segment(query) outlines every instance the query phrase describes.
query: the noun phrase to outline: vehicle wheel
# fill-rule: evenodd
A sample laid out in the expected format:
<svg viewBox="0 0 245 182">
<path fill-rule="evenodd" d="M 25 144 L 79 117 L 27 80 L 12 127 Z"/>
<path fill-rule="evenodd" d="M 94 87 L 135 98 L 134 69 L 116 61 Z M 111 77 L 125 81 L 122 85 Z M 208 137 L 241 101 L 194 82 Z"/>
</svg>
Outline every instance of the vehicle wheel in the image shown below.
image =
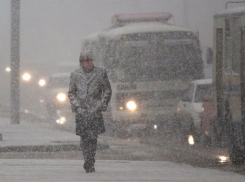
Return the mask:
<svg viewBox="0 0 245 182">
<path fill-rule="evenodd" d="M 179 138 L 179 140 L 182 142 L 186 142 L 184 143 L 188 142 L 188 139 L 191 134 L 195 142 L 197 141 L 197 137 L 196 135 L 193 121 L 190 119 L 186 121 L 185 120 L 185 124 L 183 127 L 182 123 L 180 123 Z"/>
<path fill-rule="evenodd" d="M 212 127 L 209 132 L 209 133 L 206 134 L 203 127 L 203 122 L 201 119 L 200 133 L 199 142 L 204 146 L 210 145 L 213 144 L 214 140 L 214 130 Z"/>
<path fill-rule="evenodd" d="M 176 120 L 170 120 L 167 127 L 169 131 L 172 135 L 179 135 L 181 130 L 181 124 L 179 120 L 175 119 Z"/>
<path fill-rule="evenodd" d="M 232 146 L 229 151 L 230 157 L 230 159 L 233 165 L 243 165 L 244 163 L 245 158 L 244 157 L 243 155 L 244 151 L 242 151 L 239 147 L 235 146 Z"/>
<path fill-rule="evenodd" d="M 218 133 L 217 132 L 214 125 L 213 127 L 212 125 L 210 136 L 210 144 L 214 146 L 218 146 L 217 145 L 219 141 Z"/>
<path fill-rule="evenodd" d="M 190 133 L 192 134 L 196 134 L 196 132 L 193 120 L 191 120 L 190 123 L 191 123 L 190 126 Z"/>
<path fill-rule="evenodd" d="M 199 138 L 199 142 L 204 146 L 208 145 L 209 143 L 210 145 L 210 139 L 202 130 Z"/>
<path fill-rule="evenodd" d="M 244 164 L 244 160 L 242 156 L 240 156 L 230 155 L 230 159 L 233 165 L 243 165 Z"/>
</svg>

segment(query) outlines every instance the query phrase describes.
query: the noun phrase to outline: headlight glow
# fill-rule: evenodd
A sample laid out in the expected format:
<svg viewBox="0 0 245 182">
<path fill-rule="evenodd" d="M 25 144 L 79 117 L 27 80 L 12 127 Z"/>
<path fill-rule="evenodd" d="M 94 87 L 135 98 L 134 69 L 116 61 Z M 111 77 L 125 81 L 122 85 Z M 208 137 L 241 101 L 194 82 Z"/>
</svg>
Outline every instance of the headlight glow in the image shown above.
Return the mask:
<svg viewBox="0 0 245 182">
<path fill-rule="evenodd" d="M 223 163 L 227 162 L 228 157 L 224 156 L 219 156 L 219 160 L 221 160 L 218 162 Z"/>
<path fill-rule="evenodd" d="M 6 67 L 5 71 L 6 69 L 6 72 L 10 72 L 11 70 L 11 68 L 10 67 Z"/>
<path fill-rule="evenodd" d="M 134 111 L 136 108 L 137 107 L 135 102 L 133 101 L 129 101 L 129 103 L 128 101 L 126 105 L 129 110 Z"/>
<path fill-rule="evenodd" d="M 60 124 L 64 124 L 66 120 L 66 118 L 65 117 L 61 117 L 60 120 Z"/>
<path fill-rule="evenodd" d="M 66 94 L 62 93 L 59 93 L 56 97 L 59 101 L 64 102 L 66 99 Z"/>
<path fill-rule="evenodd" d="M 56 122 L 57 124 L 61 124 L 61 125 L 65 123 L 66 122 L 66 118 L 63 116 L 61 117 L 59 118 L 61 119 L 57 119 Z"/>
<path fill-rule="evenodd" d="M 31 75 L 29 73 L 25 73 L 22 75 L 22 79 L 25 81 L 29 81 L 31 79 Z"/>
<path fill-rule="evenodd" d="M 43 87 L 46 83 L 47 82 L 43 79 L 40 79 L 39 82 L 39 86 Z"/>
<path fill-rule="evenodd" d="M 189 135 L 188 139 L 188 143 L 191 145 L 194 145 L 195 141 L 194 143 L 194 139 L 192 135 Z"/>
</svg>

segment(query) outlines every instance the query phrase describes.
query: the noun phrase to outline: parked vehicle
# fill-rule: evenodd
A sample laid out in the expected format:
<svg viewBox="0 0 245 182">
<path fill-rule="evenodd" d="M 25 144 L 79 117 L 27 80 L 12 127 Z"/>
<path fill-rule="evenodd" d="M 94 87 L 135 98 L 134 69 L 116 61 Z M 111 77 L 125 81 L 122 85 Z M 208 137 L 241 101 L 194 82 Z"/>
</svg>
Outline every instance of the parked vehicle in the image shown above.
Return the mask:
<svg viewBox="0 0 245 182">
<path fill-rule="evenodd" d="M 67 124 L 67 120 L 71 120 L 72 114 L 69 113 L 71 113 L 71 109 L 69 100 L 67 96 L 68 89 L 70 77 L 70 73 L 58 73 L 50 75 L 50 76 L 47 87 L 47 96 L 45 100 L 46 100 L 46 105 L 48 116 L 48 120 L 52 122 L 52 123 L 63 124 Z M 73 121 L 74 123 L 74 118 Z"/>
<path fill-rule="evenodd" d="M 221 144 L 229 147 L 230 158 L 233 164 L 243 164 L 245 160 L 245 20 L 245 7 L 238 7 L 240 8 L 228 9 L 214 15 L 213 33 L 214 32 L 213 46 L 215 50 L 213 58 L 213 79 L 215 88 L 214 89 L 213 99 L 214 103 L 214 118 L 221 135 Z"/>
<path fill-rule="evenodd" d="M 201 121 L 201 116 L 203 112 L 203 96 L 207 94 L 210 94 L 212 89 L 212 79 L 200 79 L 198 80 L 194 80 L 190 82 L 189 86 L 185 92 L 184 93 L 178 105 L 177 114 L 177 119 L 180 125 L 180 127 L 181 131 L 185 134 L 191 134 L 189 133 L 195 134 L 197 140 L 199 138 L 203 132 L 202 127 L 204 127 L 203 123 Z"/>
<path fill-rule="evenodd" d="M 57 65 L 54 70 L 54 73 L 49 76 L 48 81 L 46 87 L 45 95 L 46 95 L 45 99 L 46 107 L 48 115 L 47 117 L 48 121 L 52 123 L 56 123 L 63 126 L 65 128 L 75 127 L 74 126 L 74 122 L 75 120 L 74 115 L 71 111 L 70 101 L 69 100 L 67 96 L 69 86 L 70 78 L 70 73 L 75 70 L 79 68 L 79 63 L 77 60 L 77 63 L 68 63 L 70 62 L 61 63 L 57 64 Z"/>
</svg>

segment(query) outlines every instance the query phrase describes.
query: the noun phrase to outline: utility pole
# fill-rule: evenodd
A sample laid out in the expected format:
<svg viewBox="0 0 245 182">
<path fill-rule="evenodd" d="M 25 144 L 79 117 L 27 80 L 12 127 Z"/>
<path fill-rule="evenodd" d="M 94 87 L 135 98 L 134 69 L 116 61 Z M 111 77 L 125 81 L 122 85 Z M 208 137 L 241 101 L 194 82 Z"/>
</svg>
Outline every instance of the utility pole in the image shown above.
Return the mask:
<svg viewBox="0 0 245 182">
<path fill-rule="evenodd" d="M 20 63 L 19 49 L 20 45 L 19 35 L 20 31 L 20 0 L 11 0 L 11 83 L 10 87 L 11 105 L 10 110 L 11 108 L 11 123 L 15 124 L 19 124 L 20 122 L 19 112 L 20 104 L 20 89 L 19 85 L 20 77 L 19 71 Z"/>
</svg>

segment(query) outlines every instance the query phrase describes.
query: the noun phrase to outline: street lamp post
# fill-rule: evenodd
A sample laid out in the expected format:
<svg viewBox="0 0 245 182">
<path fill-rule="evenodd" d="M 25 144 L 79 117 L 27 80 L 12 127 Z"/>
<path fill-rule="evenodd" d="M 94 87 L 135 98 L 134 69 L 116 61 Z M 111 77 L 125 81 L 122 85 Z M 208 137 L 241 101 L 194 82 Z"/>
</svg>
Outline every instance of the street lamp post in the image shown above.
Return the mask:
<svg viewBox="0 0 245 182">
<path fill-rule="evenodd" d="M 20 63 L 19 50 L 20 44 L 19 35 L 20 27 L 19 29 L 20 21 L 20 0 L 11 0 L 11 83 L 10 87 L 11 105 L 10 111 L 11 113 L 11 123 L 15 124 L 19 124 L 20 122 L 19 112 L 20 104 L 20 99 L 19 76 L 19 69 Z"/>
</svg>

